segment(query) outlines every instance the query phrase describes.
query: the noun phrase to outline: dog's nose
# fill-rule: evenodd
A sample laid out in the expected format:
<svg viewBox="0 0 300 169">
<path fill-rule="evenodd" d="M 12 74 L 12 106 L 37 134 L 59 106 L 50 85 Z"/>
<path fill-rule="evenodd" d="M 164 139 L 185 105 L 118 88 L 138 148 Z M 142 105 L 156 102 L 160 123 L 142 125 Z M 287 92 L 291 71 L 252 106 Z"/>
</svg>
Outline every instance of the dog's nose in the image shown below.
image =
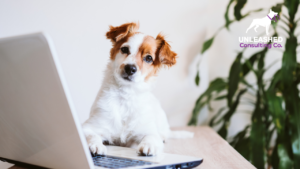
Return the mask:
<svg viewBox="0 0 300 169">
<path fill-rule="evenodd" d="M 137 70 L 136 66 L 134 65 L 127 64 L 124 69 L 125 69 L 125 72 L 129 75 L 133 75 Z"/>
</svg>

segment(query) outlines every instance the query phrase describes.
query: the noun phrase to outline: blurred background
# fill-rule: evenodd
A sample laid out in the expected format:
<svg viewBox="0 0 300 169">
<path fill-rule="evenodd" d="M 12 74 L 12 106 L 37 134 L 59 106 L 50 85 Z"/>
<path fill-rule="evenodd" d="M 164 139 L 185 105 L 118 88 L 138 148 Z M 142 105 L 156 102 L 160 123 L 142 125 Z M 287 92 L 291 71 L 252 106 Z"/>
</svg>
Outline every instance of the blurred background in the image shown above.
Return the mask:
<svg viewBox="0 0 300 169">
<path fill-rule="evenodd" d="M 180 1 L 168 0 L 160 1 L 156 0 L 146 1 L 129 0 L 123 1 L 77 1 L 73 0 L 51 1 L 29 0 L 25 1 L 15 0 L 0 0 L 0 38 L 42 31 L 50 35 L 56 48 L 80 121 L 83 122 L 88 118 L 91 106 L 100 87 L 102 82 L 105 68 L 108 61 L 111 42 L 104 37 L 109 25 L 117 26 L 126 22 L 139 21 L 140 25 L 140 31 L 155 37 L 160 31 L 165 34 L 173 49 L 178 55 L 178 60 L 176 65 L 169 69 L 161 70 L 158 77 L 156 85 L 153 91 L 167 114 L 170 126 L 182 126 L 187 125 L 197 98 L 207 88 L 210 81 L 217 77 L 227 77 L 231 63 L 235 58 L 237 51 L 240 51 L 238 36 L 246 36 L 245 32 L 252 19 L 266 16 L 268 11 L 256 13 L 241 21 L 233 23 L 230 27 L 230 32 L 223 30 L 217 36 L 210 50 L 200 56 L 203 42 L 214 34 L 221 26 L 225 24 L 224 15 L 228 1 L 224 0 L 198 0 Z M 232 118 L 232 122 L 229 129 L 229 136 L 235 134 L 250 122 L 250 115 L 246 113 L 236 113 Z M 248 2 L 241 12 L 259 8 L 268 9 L 280 1 L 274 0 L 252 0 Z M 206 124 L 211 115 L 205 107 L 199 117 L 199 124 Z M 200 60 L 200 85 L 196 87 L 195 80 L 198 60 Z M 281 54 L 275 49 L 268 52 L 272 59 L 281 58 Z M 257 36 L 265 32 L 265 28 L 259 28 L 257 33 L 251 31 L 246 35 Z M 211 105 L 216 111 L 222 102 Z M 250 49 L 249 53 L 253 53 L 256 49 Z M 270 70 L 269 76 L 275 72 Z M 280 66 L 280 62 L 274 69 Z"/>
</svg>

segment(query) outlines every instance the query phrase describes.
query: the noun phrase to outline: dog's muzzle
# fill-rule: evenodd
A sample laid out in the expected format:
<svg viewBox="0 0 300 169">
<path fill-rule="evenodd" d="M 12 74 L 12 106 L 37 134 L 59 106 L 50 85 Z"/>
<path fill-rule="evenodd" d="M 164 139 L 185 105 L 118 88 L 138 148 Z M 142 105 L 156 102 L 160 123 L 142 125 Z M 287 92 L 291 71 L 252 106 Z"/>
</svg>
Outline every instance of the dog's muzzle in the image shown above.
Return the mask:
<svg viewBox="0 0 300 169">
<path fill-rule="evenodd" d="M 133 77 L 133 75 L 137 72 L 137 68 L 136 66 L 131 64 L 128 64 L 124 66 L 124 70 L 122 74 L 122 77 L 127 80 L 131 81 Z"/>
</svg>

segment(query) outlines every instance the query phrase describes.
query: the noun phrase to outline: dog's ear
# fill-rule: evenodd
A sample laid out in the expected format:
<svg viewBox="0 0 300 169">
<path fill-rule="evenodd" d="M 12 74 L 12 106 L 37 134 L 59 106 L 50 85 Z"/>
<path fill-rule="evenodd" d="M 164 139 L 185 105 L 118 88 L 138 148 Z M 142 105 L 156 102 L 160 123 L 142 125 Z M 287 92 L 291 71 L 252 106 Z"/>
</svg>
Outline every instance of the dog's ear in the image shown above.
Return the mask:
<svg viewBox="0 0 300 169">
<path fill-rule="evenodd" d="M 137 31 L 139 27 L 139 23 L 135 23 L 134 22 L 130 23 L 126 23 L 120 26 L 115 27 L 111 26 L 110 25 L 109 30 L 106 34 L 107 39 L 109 39 L 114 43 L 122 39 L 128 35 L 129 34 Z"/>
<path fill-rule="evenodd" d="M 162 34 L 160 34 L 162 33 L 158 34 L 156 38 L 157 46 L 156 57 L 159 59 L 155 59 L 155 62 L 161 62 L 158 64 L 163 64 L 169 66 L 169 67 L 174 65 L 176 62 L 176 58 L 177 54 L 175 52 L 171 51 L 171 47 L 170 46 L 167 42 Z"/>
</svg>

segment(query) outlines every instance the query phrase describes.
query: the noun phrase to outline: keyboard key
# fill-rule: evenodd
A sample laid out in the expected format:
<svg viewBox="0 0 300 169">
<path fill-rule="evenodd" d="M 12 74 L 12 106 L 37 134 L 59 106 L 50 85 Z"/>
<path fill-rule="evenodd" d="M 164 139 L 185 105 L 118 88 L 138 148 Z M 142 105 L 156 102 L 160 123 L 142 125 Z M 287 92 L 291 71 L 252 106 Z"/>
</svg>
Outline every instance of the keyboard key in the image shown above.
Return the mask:
<svg viewBox="0 0 300 169">
<path fill-rule="evenodd" d="M 135 160 L 124 158 L 108 156 L 98 155 L 94 155 L 96 156 L 92 156 L 94 164 L 97 166 L 99 166 L 107 168 L 125 168 L 137 166 L 149 165 L 153 164 L 153 163 L 145 161 L 139 160 Z"/>
</svg>

